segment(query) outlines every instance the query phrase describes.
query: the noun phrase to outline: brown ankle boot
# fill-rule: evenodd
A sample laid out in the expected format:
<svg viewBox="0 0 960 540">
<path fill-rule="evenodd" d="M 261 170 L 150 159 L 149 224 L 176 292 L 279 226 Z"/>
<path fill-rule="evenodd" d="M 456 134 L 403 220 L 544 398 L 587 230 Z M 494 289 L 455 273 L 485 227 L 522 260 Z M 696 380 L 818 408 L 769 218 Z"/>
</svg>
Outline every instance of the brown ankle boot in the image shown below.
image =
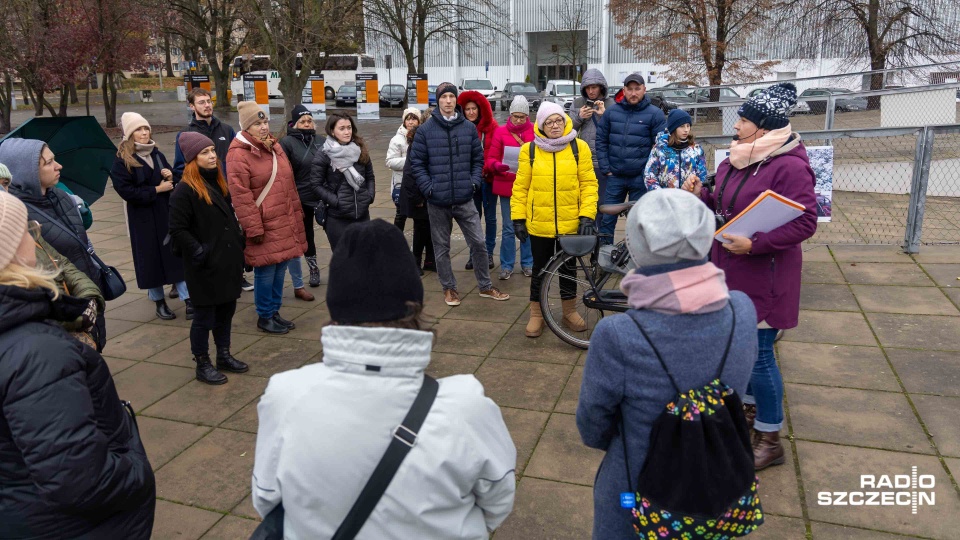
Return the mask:
<svg viewBox="0 0 960 540">
<path fill-rule="evenodd" d="M 756 404 L 743 404 L 743 410 L 747 425 L 748 429 L 753 430 L 755 420 L 756 416 Z"/>
<path fill-rule="evenodd" d="M 563 315 L 562 324 L 569 329 L 575 332 L 581 332 L 586 330 L 587 326 L 584 320 L 576 310 L 576 299 L 570 299 L 568 300 L 562 300 L 562 307 Z"/>
<path fill-rule="evenodd" d="M 761 432 L 757 431 L 753 443 L 753 449 L 755 465 L 755 470 L 759 471 L 769 466 L 785 464 L 785 453 L 780 438 L 779 432 Z"/>
<path fill-rule="evenodd" d="M 535 338 L 541 335 L 544 322 L 542 315 L 541 307 L 539 302 L 530 302 L 530 317 L 525 329 L 525 335 L 528 337 Z"/>
</svg>

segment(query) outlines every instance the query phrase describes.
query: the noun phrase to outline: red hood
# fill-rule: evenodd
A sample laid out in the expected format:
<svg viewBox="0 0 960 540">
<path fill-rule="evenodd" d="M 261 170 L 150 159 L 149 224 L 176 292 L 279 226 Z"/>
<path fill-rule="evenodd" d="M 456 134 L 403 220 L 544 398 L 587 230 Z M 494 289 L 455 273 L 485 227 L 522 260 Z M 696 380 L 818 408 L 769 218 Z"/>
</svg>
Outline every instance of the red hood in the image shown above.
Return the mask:
<svg viewBox="0 0 960 540">
<path fill-rule="evenodd" d="M 624 98 L 624 93 L 622 87 L 616 94 L 614 97 L 615 102 L 618 103 L 622 102 Z"/>
<path fill-rule="evenodd" d="M 470 102 L 474 102 L 478 105 L 480 114 L 479 121 L 476 126 L 479 134 L 484 135 L 492 134 L 492 131 L 498 127 L 498 124 L 494 118 L 492 109 L 490 103 L 483 95 L 476 91 L 469 90 L 460 93 L 457 99 L 457 103 L 461 108 L 465 108 L 466 104 Z"/>
</svg>

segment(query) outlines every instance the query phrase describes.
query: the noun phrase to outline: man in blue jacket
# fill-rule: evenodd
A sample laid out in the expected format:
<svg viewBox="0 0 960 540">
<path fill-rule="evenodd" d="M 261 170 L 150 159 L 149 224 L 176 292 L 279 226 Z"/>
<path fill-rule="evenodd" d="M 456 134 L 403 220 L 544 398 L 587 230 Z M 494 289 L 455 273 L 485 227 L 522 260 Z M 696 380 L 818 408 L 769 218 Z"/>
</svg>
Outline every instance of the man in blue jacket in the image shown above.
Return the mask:
<svg viewBox="0 0 960 540">
<path fill-rule="evenodd" d="M 426 198 L 438 276 L 444 291 L 444 302 L 450 306 L 457 306 L 461 303 L 450 259 L 450 245 L 453 219 L 456 220 L 468 244 L 481 297 L 489 298 L 500 301 L 509 299 L 509 295 L 500 291 L 492 285 L 488 264 L 488 258 L 478 212 L 472 197 L 482 189 L 483 148 L 474 125 L 466 120 L 461 107 L 457 105 L 457 89 L 452 83 L 441 83 L 436 90 L 438 106 L 432 113 L 431 118 L 417 129 L 408 157 L 417 186 Z"/>
<path fill-rule="evenodd" d="M 606 191 L 600 196 L 601 204 L 611 204 L 624 203 L 629 193 L 629 200 L 636 201 L 646 192 L 643 173 L 658 134 L 666 129 L 666 117 L 658 107 L 652 105 L 645 95 L 645 81 L 639 73 L 633 73 L 624 79 L 623 97 L 602 116 L 598 125 L 595 145 L 598 164 L 597 169 L 598 177 L 606 177 Z M 608 244 L 612 243 L 618 216 L 602 215 L 599 228 L 600 232 L 609 236 L 601 237 L 601 243 Z"/>
</svg>

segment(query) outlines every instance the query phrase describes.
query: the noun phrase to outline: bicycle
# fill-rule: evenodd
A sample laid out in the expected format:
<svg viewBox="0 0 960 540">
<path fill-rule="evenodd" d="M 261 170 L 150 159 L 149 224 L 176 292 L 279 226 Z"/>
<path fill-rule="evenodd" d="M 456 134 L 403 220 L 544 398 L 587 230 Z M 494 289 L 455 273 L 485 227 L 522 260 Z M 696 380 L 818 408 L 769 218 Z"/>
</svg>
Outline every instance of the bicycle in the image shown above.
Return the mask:
<svg viewBox="0 0 960 540">
<path fill-rule="evenodd" d="M 607 312 L 621 313 L 629 309 L 626 295 L 619 290 L 620 281 L 634 266 L 624 240 L 612 245 L 601 245 L 600 239 L 613 236 L 599 233 L 595 235 L 563 235 L 558 238 L 561 250 L 556 253 L 542 270 L 543 279 L 540 290 L 540 302 L 544 320 L 548 328 L 563 341 L 582 349 L 587 349 L 594 328 Z M 587 324 L 587 328 L 581 332 L 576 332 L 564 326 L 561 303 L 564 298 L 577 298 L 577 311 Z M 603 205 L 599 207 L 600 213 L 625 217 L 635 202 L 621 204 Z"/>
</svg>

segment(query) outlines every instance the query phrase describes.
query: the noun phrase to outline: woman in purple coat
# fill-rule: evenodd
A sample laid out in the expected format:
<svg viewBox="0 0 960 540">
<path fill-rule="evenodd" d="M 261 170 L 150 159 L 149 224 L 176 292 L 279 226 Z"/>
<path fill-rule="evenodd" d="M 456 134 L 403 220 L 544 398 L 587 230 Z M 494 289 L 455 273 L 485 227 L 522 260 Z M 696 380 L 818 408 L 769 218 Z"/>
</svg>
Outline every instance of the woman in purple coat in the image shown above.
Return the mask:
<svg viewBox="0 0 960 540">
<path fill-rule="evenodd" d="M 723 234 L 728 243 L 713 242 L 710 259 L 725 272 L 729 288 L 747 293 L 757 310 L 759 353 L 744 402 L 748 423 L 752 423 L 755 466 L 757 470 L 784 463 L 784 453 L 779 434 L 783 421 L 783 382 L 774 354 L 773 343 L 778 330 L 794 328 L 798 325 L 802 256 L 801 243 L 816 233 L 817 223 L 815 177 L 799 135 L 793 132 L 788 119 L 789 110 L 796 102 L 796 88 L 791 83 L 781 83 L 770 87 L 743 104 L 738 111 L 740 118 L 734 127 L 738 138 L 731 144 L 730 155 L 718 166 L 715 192 L 702 189 L 699 179 L 685 182 L 683 188 L 699 196 L 719 216 L 728 221 L 741 212 L 764 191 L 770 190 L 804 205 L 806 210 L 800 217 L 767 233 L 756 233 L 751 238 Z"/>
</svg>

